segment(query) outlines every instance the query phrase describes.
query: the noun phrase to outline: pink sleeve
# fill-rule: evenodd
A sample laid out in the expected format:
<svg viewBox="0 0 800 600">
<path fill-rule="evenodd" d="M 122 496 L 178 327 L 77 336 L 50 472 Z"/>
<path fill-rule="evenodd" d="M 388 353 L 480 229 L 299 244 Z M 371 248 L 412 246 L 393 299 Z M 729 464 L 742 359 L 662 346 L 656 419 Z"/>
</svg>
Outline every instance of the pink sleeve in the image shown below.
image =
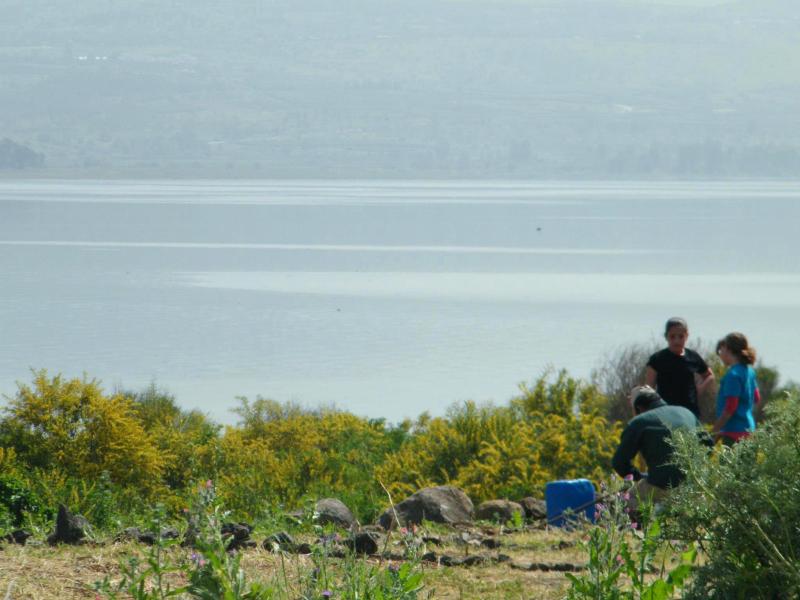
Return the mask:
<svg viewBox="0 0 800 600">
<path fill-rule="evenodd" d="M 755 390 L 754 396 L 755 404 L 757 405 L 761 403 L 761 396 L 760 391 L 758 387 L 756 387 Z"/>
<path fill-rule="evenodd" d="M 726 402 L 724 412 L 732 416 L 736 411 L 738 407 L 739 399 L 737 396 L 730 396 L 726 398 Z"/>
</svg>

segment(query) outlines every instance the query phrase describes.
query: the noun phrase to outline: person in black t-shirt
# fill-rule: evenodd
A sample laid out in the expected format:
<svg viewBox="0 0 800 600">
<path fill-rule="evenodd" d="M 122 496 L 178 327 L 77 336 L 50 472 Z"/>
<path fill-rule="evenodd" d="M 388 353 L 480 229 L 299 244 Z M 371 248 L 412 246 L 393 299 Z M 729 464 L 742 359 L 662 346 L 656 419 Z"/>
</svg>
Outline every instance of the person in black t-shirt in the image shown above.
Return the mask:
<svg viewBox="0 0 800 600">
<path fill-rule="evenodd" d="M 658 393 L 668 404 L 686 407 L 699 417 L 700 413 L 698 399 L 714 380 L 713 373 L 704 360 L 697 352 L 685 347 L 689 334 L 687 322 L 683 318 L 673 317 L 666 322 L 665 333 L 668 347 L 654 354 L 649 358 L 646 369 L 645 383 L 656 389 Z"/>
</svg>

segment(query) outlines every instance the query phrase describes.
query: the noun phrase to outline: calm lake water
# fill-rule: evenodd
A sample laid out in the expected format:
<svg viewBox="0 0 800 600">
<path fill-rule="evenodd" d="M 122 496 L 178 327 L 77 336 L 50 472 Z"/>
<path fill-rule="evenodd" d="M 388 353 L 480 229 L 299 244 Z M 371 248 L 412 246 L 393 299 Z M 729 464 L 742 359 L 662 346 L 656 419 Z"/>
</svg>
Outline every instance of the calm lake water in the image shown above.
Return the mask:
<svg viewBox="0 0 800 600">
<path fill-rule="evenodd" d="M 713 341 L 732 330 L 744 331 L 768 363 L 776 365 L 787 378 L 800 379 L 800 357 L 795 347 L 800 301 L 800 184 L 769 182 L 703 183 L 591 183 L 327 181 L 0 181 L 0 393 L 13 396 L 16 381 L 30 381 L 30 368 L 101 378 L 106 388 L 138 389 L 153 381 L 175 394 L 183 407 L 201 409 L 221 421 L 232 422 L 236 396 L 262 396 L 314 406 L 332 404 L 359 414 L 396 420 L 426 411 L 439 415 L 452 403 L 469 399 L 504 402 L 551 364 L 586 377 L 602 356 L 622 344 L 648 341 L 660 335 L 663 321 L 674 313 L 688 318 L 694 336 Z"/>
</svg>

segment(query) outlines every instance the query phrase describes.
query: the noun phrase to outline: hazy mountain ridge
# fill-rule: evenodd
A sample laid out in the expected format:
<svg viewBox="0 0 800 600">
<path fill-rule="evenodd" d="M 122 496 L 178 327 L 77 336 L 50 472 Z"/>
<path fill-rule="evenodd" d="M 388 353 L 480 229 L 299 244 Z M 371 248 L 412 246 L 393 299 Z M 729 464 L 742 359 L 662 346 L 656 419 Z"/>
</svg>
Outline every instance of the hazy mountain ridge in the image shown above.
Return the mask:
<svg viewBox="0 0 800 600">
<path fill-rule="evenodd" d="M 243 1 L 228 4 L 143 1 L 124 5 L 91 0 L 57 9 L 37 0 L 11 3 L 0 26 L 1 134 L 45 154 L 48 166 L 118 170 L 141 169 L 189 174 L 207 170 L 270 176 L 449 176 L 792 175 L 800 165 L 800 108 L 796 101 L 800 87 L 800 11 L 787 2 L 737 3 L 699 7 L 621 2 L 345 2 L 334 5 L 317 0 L 299 3 Z"/>
</svg>

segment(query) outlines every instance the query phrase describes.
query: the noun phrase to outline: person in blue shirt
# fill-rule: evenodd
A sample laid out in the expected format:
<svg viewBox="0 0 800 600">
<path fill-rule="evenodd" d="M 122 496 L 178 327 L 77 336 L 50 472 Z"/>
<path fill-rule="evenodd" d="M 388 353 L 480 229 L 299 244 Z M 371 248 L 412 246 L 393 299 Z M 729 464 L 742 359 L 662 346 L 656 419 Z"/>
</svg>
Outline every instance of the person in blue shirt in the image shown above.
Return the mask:
<svg viewBox="0 0 800 600">
<path fill-rule="evenodd" d="M 723 363 L 728 369 L 721 380 L 717 400 L 717 419 L 714 424 L 712 432 L 717 440 L 721 440 L 728 446 L 752 434 L 755 428 L 753 409 L 761 400 L 755 370 L 752 365 L 756 362 L 756 352 L 749 344 L 745 335 L 734 331 L 718 342 L 717 351 Z"/>
</svg>

